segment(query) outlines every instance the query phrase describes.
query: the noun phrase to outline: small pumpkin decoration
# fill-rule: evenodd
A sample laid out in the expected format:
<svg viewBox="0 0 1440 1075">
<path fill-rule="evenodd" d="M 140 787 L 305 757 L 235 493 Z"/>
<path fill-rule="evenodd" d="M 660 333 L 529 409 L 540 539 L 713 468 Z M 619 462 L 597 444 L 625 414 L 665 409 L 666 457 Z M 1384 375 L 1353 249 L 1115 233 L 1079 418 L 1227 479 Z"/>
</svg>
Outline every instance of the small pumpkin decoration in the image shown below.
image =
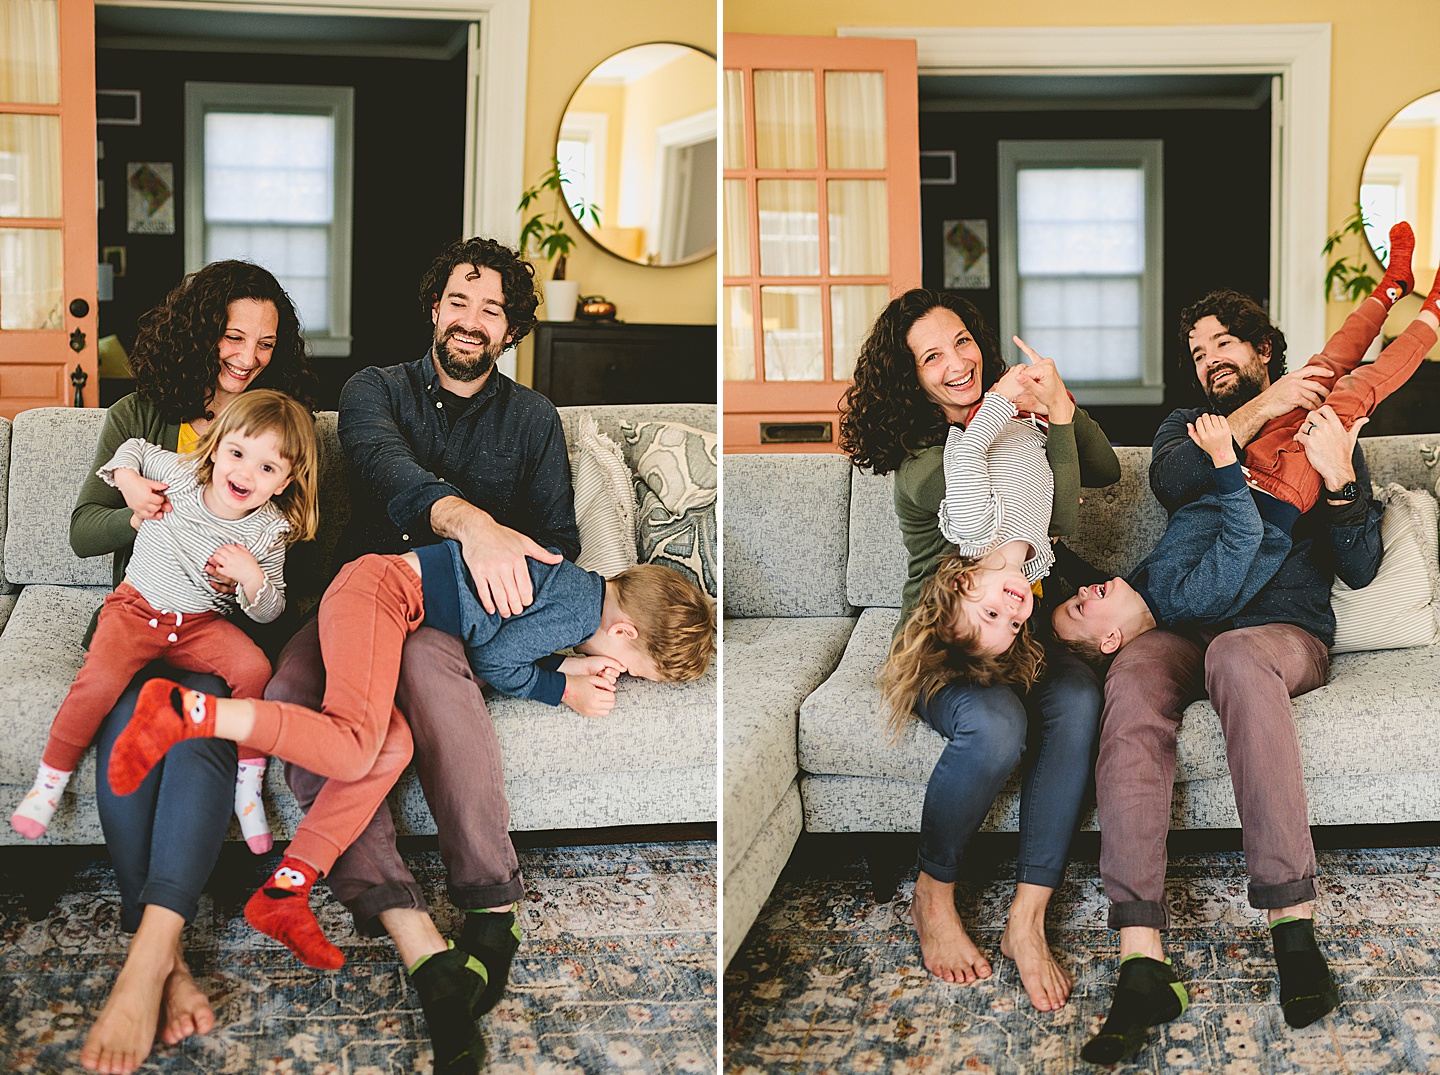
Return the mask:
<svg viewBox="0 0 1440 1075">
<path fill-rule="evenodd" d="M 580 317 L 589 320 L 613 320 L 616 316 L 616 307 L 603 296 L 596 295 L 580 297 L 577 313 Z"/>
</svg>

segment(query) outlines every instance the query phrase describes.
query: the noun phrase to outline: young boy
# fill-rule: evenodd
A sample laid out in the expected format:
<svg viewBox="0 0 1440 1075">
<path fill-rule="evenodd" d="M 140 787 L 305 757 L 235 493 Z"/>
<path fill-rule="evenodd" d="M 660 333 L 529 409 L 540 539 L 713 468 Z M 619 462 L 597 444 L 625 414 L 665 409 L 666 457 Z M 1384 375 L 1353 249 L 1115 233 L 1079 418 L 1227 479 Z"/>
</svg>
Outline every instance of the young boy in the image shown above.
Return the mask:
<svg viewBox="0 0 1440 1075">
<path fill-rule="evenodd" d="M 1175 512 L 1155 549 L 1126 577 L 1086 586 L 1054 610 L 1051 621 L 1057 636 L 1092 661 L 1106 661 L 1132 639 L 1152 628 L 1221 623 L 1239 613 L 1275 574 L 1290 551 L 1292 525 L 1319 499 L 1321 480 L 1304 453 L 1302 439 L 1314 428 L 1299 408 L 1267 423 L 1246 450 L 1247 467 L 1238 463 L 1226 418 L 1203 413 L 1186 429 L 1192 440 L 1208 454 L 1215 467 L 1215 488 Z M 1359 366 L 1360 358 L 1382 326 L 1390 304 L 1413 287 L 1410 263 L 1414 235 L 1404 221 L 1391 229 L 1391 260 L 1383 286 L 1348 317 L 1343 327 L 1309 363 L 1330 368 L 1338 377 L 1325 403 L 1343 423 L 1364 423 L 1375 406 L 1404 383 L 1436 342 L 1440 323 L 1440 276 L 1435 282 L 1414 322 L 1368 366 Z M 1229 329 L 1212 316 L 1199 320 L 1189 336 L 1198 353 L 1216 339 L 1229 346 Z M 1239 356 L 1219 359 L 1229 378 L 1240 377 Z M 1337 494 L 1354 501 L 1362 493 L 1349 487 Z"/>
<path fill-rule="evenodd" d="M 344 957 L 324 936 L 309 907 L 309 891 L 368 822 L 413 753 L 410 732 L 393 702 L 404 638 L 423 623 L 460 637 L 476 675 L 504 693 L 569 706 L 583 716 L 602 717 L 614 708 L 614 683 L 621 672 L 660 682 L 686 682 L 703 676 L 714 648 L 715 614 L 712 601 L 683 575 L 658 565 L 639 565 L 608 580 L 563 560 L 555 565 L 527 558 L 534 589 L 534 603 L 507 619 L 483 609 L 457 542 L 447 541 L 397 556 L 370 554 L 345 566 L 323 596 L 319 616 L 320 645 L 328 675 L 321 713 L 291 703 L 215 698 L 158 678 L 142 689 L 134 717 L 112 750 L 109 779 L 117 794 L 130 794 L 171 745 L 183 739 L 207 735 L 270 747 L 265 752 L 348 784 L 317 798 L 279 867 L 246 904 L 250 925 L 289 946 L 307 965 L 338 970 Z M 474 966 L 476 997 L 498 998 L 503 982 L 485 983 L 513 956 L 514 944 L 496 957 L 501 967 Z M 378 760 L 390 772 L 385 780 L 368 779 Z M 466 958 L 457 948 L 427 962 Z M 572 647 L 585 656 L 561 658 L 554 653 Z"/>
</svg>

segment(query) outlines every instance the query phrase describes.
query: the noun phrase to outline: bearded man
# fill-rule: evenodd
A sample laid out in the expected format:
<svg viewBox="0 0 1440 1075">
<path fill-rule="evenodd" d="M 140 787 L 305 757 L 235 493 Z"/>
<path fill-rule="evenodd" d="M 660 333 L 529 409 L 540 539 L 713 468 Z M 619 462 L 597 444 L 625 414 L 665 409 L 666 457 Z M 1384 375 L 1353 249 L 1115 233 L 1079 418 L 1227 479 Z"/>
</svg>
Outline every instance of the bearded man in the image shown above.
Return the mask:
<svg viewBox="0 0 1440 1075">
<path fill-rule="evenodd" d="M 450 537 L 458 541 L 485 610 L 507 616 L 519 613 L 534 600 L 526 557 L 553 563 L 580 551 L 565 441 L 559 415 L 548 399 L 495 370 L 496 359 L 534 327 L 537 303 L 533 269 L 514 251 L 491 239 L 456 240 L 438 256 L 421 279 L 420 300 L 434 327 L 432 345 L 420 359 L 399 365 L 361 370 L 346 383 L 340 398 L 339 437 L 351 471 L 351 518 L 336 554 L 337 564 L 366 553 L 400 553 Z M 275 886 L 269 893 L 276 901 L 307 897 L 316 875 L 326 875 L 333 893 L 351 910 L 361 933 L 389 932 L 416 987 L 432 1037 L 435 1072 L 458 1075 L 483 1069 L 486 1047 L 475 1020 L 500 1001 L 520 935 L 512 909 L 523 889 L 509 826 L 498 739 L 460 638 L 423 625 L 405 641 L 395 703 L 413 733 L 415 767 L 438 829 L 451 902 L 463 912 L 461 932 L 452 949 L 434 923 L 420 888 L 399 855 L 389 806 L 383 804 L 348 850 L 336 857 L 345 836 L 320 818 L 344 817 L 351 801 L 372 802 L 376 781 L 387 791 L 406 763 L 384 749 L 366 780 L 347 785 L 287 764 L 287 780 L 307 815 L 288 853 L 310 867 L 302 885 Z M 314 618 L 282 652 L 265 697 L 320 708 L 325 675 Z M 287 938 L 294 950 L 326 950 L 322 938 Z"/>
<path fill-rule="evenodd" d="M 1104 1028 L 1081 1052 L 1093 1063 L 1111 1064 L 1136 1054 L 1143 1045 L 1146 1028 L 1179 1016 L 1189 998 L 1164 952 L 1161 931 L 1170 925 L 1163 882 L 1179 726 L 1187 705 L 1208 695 L 1219 716 L 1241 824 L 1252 906 L 1265 912 L 1271 929 L 1284 1015 L 1291 1026 L 1306 1026 L 1335 1007 L 1339 996 L 1313 932 L 1316 869 L 1298 742 L 1289 699 L 1324 684 L 1336 624 L 1328 596 L 1336 574 L 1353 589 L 1371 582 L 1381 560 L 1380 504 L 1369 497 L 1370 478 L 1355 436 L 1324 403 L 1332 370 L 1315 364 L 1284 374 L 1285 337 L 1256 302 L 1234 291 L 1218 291 L 1182 311 L 1180 338 L 1209 407 L 1176 410 L 1162 423 L 1154 440 L 1149 475 L 1152 491 L 1170 514 L 1214 488 L 1216 469 L 1209 456 L 1187 435 L 1187 426 L 1208 411 L 1227 416 L 1239 462 L 1266 422 L 1301 406 L 1311 412 L 1300 443 L 1325 486 L 1317 504 L 1293 525 L 1293 548 L 1272 580 L 1229 622 L 1200 628 L 1148 630 L 1120 649 L 1107 674 L 1096 775 L 1102 878 L 1110 901 L 1109 926 L 1119 931 L 1121 963 L 1114 1001 Z"/>
</svg>

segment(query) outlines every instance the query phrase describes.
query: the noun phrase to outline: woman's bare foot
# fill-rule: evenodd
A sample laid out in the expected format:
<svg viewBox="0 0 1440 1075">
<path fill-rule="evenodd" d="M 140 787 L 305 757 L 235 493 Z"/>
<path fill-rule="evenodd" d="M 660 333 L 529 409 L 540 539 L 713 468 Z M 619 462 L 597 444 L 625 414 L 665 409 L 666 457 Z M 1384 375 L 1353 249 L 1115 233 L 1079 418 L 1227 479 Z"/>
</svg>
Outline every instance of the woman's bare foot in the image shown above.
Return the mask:
<svg viewBox="0 0 1440 1075">
<path fill-rule="evenodd" d="M 1023 986 L 1033 1006 L 1040 1011 L 1058 1011 L 1067 1001 L 1074 982 L 1055 959 L 1046 939 L 1042 923 L 1039 927 L 1023 926 L 1011 918 L 999 944 L 1002 954 L 1016 963 Z"/>
<path fill-rule="evenodd" d="M 175 964 L 164 984 L 160 1032 L 161 1041 L 173 1046 L 193 1034 L 208 1034 L 215 1026 L 215 1017 L 207 997 L 199 987 L 178 951 Z"/>
<path fill-rule="evenodd" d="M 964 928 L 954 901 L 954 883 L 938 882 L 921 870 L 915 885 L 911 911 L 921 944 L 924 964 L 929 972 L 945 981 L 960 984 L 969 984 L 992 975 L 991 965 L 970 939 Z"/>
<path fill-rule="evenodd" d="M 91 1030 L 81 1051 L 81 1063 L 86 1069 L 108 1075 L 128 1075 L 142 1064 L 151 1051 L 158 1023 L 164 986 L 173 966 L 174 957 L 172 951 L 168 958 L 142 959 L 129 958 L 120 973 L 110 996 Z"/>
</svg>

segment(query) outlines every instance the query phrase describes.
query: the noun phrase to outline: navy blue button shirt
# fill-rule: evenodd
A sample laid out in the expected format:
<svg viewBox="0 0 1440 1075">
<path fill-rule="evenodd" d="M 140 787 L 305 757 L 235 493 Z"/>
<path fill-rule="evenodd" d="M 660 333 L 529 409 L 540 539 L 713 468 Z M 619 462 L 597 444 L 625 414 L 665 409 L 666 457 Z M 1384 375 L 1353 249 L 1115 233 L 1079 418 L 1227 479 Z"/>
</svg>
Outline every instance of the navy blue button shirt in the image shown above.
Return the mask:
<svg viewBox="0 0 1440 1075">
<path fill-rule="evenodd" d="M 493 370 L 482 388 L 453 422 L 441 402 L 439 377 L 429 351 L 420 359 L 394 366 L 365 368 L 350 378 L 340 393 L 339 438 L 350 466 L 352 515 L 337 552 L 337 564 L 368 552 L 397 553 L 440 540 L 430 527 L 430 509 L 439 499 L 454 495 L 488 512 L 498 521 L 573 559 L 580 550 L 566 446 L 558 412 L 547 398 Z"/>
</svg>

